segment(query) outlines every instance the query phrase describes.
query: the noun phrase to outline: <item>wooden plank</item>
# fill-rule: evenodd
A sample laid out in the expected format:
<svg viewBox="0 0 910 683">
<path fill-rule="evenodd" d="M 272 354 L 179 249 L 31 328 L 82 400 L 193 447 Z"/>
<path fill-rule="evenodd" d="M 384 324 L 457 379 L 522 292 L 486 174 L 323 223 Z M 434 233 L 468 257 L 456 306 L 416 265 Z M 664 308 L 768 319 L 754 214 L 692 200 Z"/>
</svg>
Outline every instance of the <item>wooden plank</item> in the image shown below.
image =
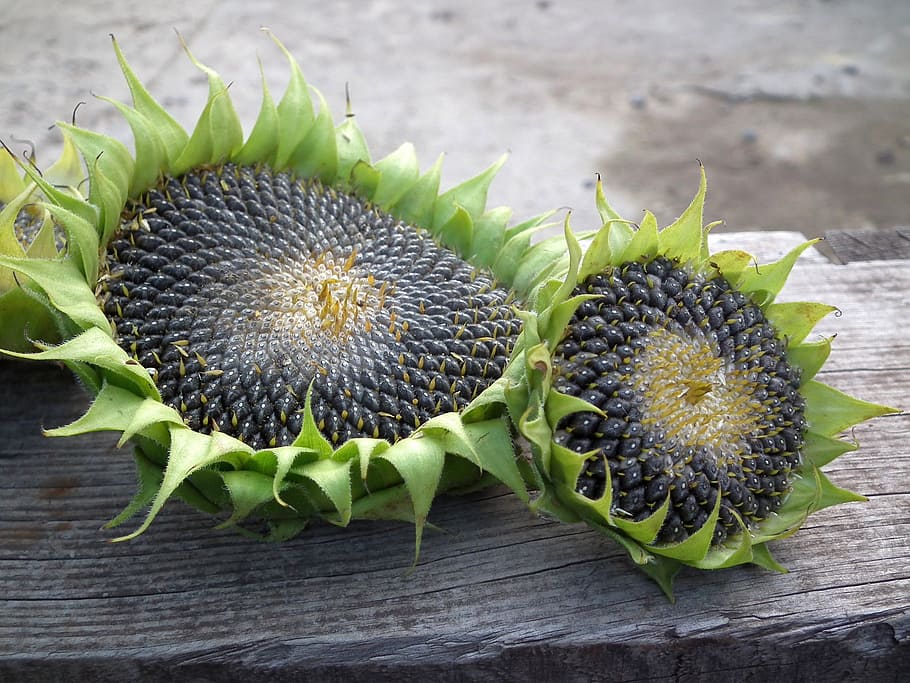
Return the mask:
<svg viewBox="0 0 910 683">
<path fill-rule="evenodd" d="M 426 535 L 419 564 L 411 573 L 413 529 L 400 525 L 359 522 L 344 530 L 321 524 L 283 545 L 264 544 L 211 528 L 211 520 L 179 503 L 169 505 L 147 533 L 130 543 L 111 544 L 101 526 L 126 503 L 135 486 L 131 463 L 109 434 L 57 441 L 40 437 L 40 429 L 67 422 L 83 412 L 88 400 L 59 368 L 0 362 L 0 680 L 116 680 L 178 677 L 222 681 L 311 676 L 326 680 L 380 680 L 422 676 L 444 679 L 649 680 L 897 680 L 910 665 L 910 416 L 906 412 L 872 421 L 853 430 L 863 447 L 826 467 L 835 483 L 868 495 L 870 502 L 841 506 L 816 514 L 796 536 L 774 544 L 775 555 L 791 572 L 782 576 L 753 567 L 717 572 L 683 571 L 677 582 L 677 602 L 670 605 L 616 547 L 589 529 L 535 518 L 513 497 L 498 487 L 463 498 L 441 498 L 430 517 L 444 531 Z M 910 365 L 899 322 L 908 318 L 902 294 L 910 289 L 909 263 L 835 265 L 801 260 L 782 298 L 820 298 L 837 304 L 844 314 L 824 320 L 821 330 L 839 333 L 822 379 L 850 393 L 907 408 Z"/>
<path fill-rule="evenodd" d="M 846 264 L 857 261 L 882 260 L 910 260 L 910 227 L 899 227 L 889 230 L 877 230 L 873 229 L 840 231 L 829 231 L 825 233 L 826 245 L 833 253 L 838 262 Z"/>
</svg>

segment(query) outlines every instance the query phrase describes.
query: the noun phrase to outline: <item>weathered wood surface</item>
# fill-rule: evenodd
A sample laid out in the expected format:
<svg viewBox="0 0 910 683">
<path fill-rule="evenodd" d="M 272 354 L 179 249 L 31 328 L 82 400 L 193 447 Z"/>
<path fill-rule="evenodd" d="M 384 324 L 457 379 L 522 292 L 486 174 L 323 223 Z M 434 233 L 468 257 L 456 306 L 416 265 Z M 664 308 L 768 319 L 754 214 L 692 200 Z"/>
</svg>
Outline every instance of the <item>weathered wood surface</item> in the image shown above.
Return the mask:
<svg viewBox="0 0 910 683">
<path fill-rule="evenodd" d="M 132 462 L 108 434 L 61 441 L 42 438 L 39 430 L 75 419 L 88 401 L 62 369 L 0 362 L 0 680 L 298 680 L 306 675 L 324 680 L 476 679 L 577 680 L 905 680 L 910 667 L 910 413 L 910 345 L 906 333 L 910 261 L 829 264 L 816 256 L 801 259 L 781 298 L 821 299 L 838 304 L 843 314 L 824 320 L 819 330 L 839 334 L 821 379 L 859 396 L 904 408 L 903 414 L 881 418 L 854 429 L 863 448 L 826 468 L 834 482 L 868 495 L 869 503 L 845 505 L 816 514 L 796 536 L 774 545 L 774 553 L 791 572 L 782 576 L 752 567 L 710 573 L 685 570 L 676 581 L 677 602 L 672 604 L 608 542 L 593 531 L 534 518 L 516 499 L 500 489 L 436 501 L 430 519 L 444 531 L 425 536 L 420 562 L 411 574 L 413 529 L 395 524 L 357 523 L 344 530 L 321 524 L 285 545 L 268 545 L 211 529 L 211 520 L 180 503 L 170 504 L 147 533 L 130 543 L 110 544 L 100 527 L 126 503 L 134 488 Z M 758 248 L 781 249 L 781 238 L 765 233 Z"/>
<path fill-rule="evenodd" d="M 910 227 L 898 227 L 891 230 L 874 230 L 828 231 L 825 235 L 827 245 L 832 251 L 837 260 L 844 264 L 854 261 L 885 260 L 910 260 Z"/>
</svg>

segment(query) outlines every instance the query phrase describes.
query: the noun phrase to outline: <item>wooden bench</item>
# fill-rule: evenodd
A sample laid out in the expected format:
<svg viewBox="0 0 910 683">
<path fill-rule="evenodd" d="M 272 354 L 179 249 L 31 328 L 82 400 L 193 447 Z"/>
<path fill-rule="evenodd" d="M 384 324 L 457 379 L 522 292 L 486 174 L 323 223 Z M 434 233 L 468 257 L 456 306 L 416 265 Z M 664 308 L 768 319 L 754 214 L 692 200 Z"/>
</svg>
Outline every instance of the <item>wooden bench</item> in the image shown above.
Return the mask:
<svg viewBox="0 0 910 683">
<path fill-rule="evenodd" d="M 435 502 L 430 520 L 442 530 L 426 534 L 419 563 L 412 574 L 413 529 L 405 525 L 357 522 L 346 530 L 318 524 L 291 542 L 272 546 L 212 528 L 212 520 L 178 502 L 168 505 L 148 532 L 129 543 L 111 544 L 101 526 L 121 509 L 135 490 L 132 461 L 108 433 L 58 442 L 41 436 L 40 429 L 68 422 L 84 412 L 88 399 L 63 369 L 0 361 L 0 680 L 76 681 L 191 680 L 201 681 L 446 679 L 775 681 L 910 680 L 910 413 L 910 253 L 905 233 L 832 236 L 829 245 L 846 265 L 837 265 L 813 250 L 801 259 L 780 299 L 825 300 L 842 312 L 823 321 L 817 331 L 838 336 L 821 380 L 865 399 L 902 407 L 905 412 L 860 425 L 853 434 L 863 447 L 825 468 L 834 482 L 870 497 L 868 503 L 844 505 L 815 514 L 798 534 L 772 547 L 790 573 L 783 576 L 752 567 L 715 572 L 683 571 L 677 579 L 674 605 L 608 541 L 589 529 L 534 518 L 520 502 L 501 488 Z M 768 259 L 777 256 L 801 238 L 792 232 L 717 236 L 716 243 L 742 246 Z"/>
</svg>

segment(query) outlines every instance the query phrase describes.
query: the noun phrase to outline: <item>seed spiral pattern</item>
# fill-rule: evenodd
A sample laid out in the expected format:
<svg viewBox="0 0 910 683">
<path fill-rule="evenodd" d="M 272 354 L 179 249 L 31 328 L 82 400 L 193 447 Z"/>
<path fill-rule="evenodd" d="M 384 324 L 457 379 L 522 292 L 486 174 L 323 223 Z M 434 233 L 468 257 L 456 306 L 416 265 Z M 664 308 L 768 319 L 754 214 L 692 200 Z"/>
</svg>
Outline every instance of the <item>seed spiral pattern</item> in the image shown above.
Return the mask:
<svg viewBox="0 0 910 683">
<path fill-rule="evenodd" d="M 104 311 L 116 326 L 119 344 L 153 374 L 164 402 L 176 408 L 190 427 L 201 432 L 224 431 L 257 448 L 291 444 L 302 428 L 306 393 L 312 381 L 312 413 L 321 433 L 335 445 L 355 436 L 402 439 L 433 415 L 460 409 L 501 374 L 521 326 L 510 305 L 511 294 L 425 234 L 352 196 L 314 182 L 299 182 L 289 174 L 227 164 L 168 179 L 129 206 L 107 253 L 107 269 L 99 291 Z"/>
<path fill-rule="evenodd" d="M 593 412 L 572 413 L 559 423 L 554 441 L 588 458 L 575 490 L 591 499 L 603 497 L 609 476 L 613 513 L 637 521 L 646 519 L 670 499 L 669 511 L 656 539 L 658 543 L 682 542 L 705 525 L 720 496 L 719 517 L 711 543 L 720 544 L 743 527 L 769 517 L 782 503 L 791 486 L 790 473 L 798 464 L 806 425 L 799 370 L 786 361 L 786 348 L 760 308 L 720 276 L 707 278 L 661 256 L 646 263 L 628 263 L 588 278 L 575 292 L 597 296 L 580 304 L 556 353 L 554 386 L 558 391 L 582 398 L 604 410 L 603 416 Z"/>
</svg>

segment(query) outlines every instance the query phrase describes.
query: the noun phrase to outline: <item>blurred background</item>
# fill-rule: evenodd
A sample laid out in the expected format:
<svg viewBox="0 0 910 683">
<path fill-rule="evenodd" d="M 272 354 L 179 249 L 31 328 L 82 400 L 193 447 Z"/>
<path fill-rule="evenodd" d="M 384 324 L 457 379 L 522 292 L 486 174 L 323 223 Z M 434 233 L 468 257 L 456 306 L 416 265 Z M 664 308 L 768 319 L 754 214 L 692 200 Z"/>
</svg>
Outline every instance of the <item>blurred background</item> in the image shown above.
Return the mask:
<svg viewBox="0 0 910 683">
<path fill-rule="evenodd" d="M 248 133 L 261 99 L 258 55 L 276 99 L 288 79 L 283 55 L 258 28 L 268 25 L 300 62 L 309 81 L 323 92 L 339 122 L 345 111 L 345 84 L 375 160 L 407 140 L 416 144 L 423 168 L 445 152 L 444 185 L 449 186 L 481 169 L 507 151 L 511 157 L 491 190 L 491 203 L 512 206 L 518 219 L 559 207 L 571 207 L 576 229 L 597 223 L 592 201 L 595 173 L 602 173 L 607 195 L 623 215 L 636 220 L 647 206 L 664 225 L 681 212 L 698 186 L 697 158 L 706 164 L 709 181 L 708 219 L 725 219 L 727 230 L 791 229 L 813 236 L 835 229 L 883 229 L 910 224 L 910 3 L 905 0 L 751 0 L 670 2 L 605 0 L 595 2 L 440 0 L 418 3 L 354 0 L 282 2 L 157 0 L 150 2 L 0 0 L 0 137 L 19 153 L 35 143 L 39 164 L 52 164 L 61 146 L 53 121 L 70 119 L 78 101 L 77 123 L 115 135 L 133 148 L 129 131 L 110 106 L 92 97 L 92 93 L 128 99 L 107 34 L 114 33 L 139 76 L 185 127 L 191 129 L 207 97 L 206 79 L 185 57 L 175 28 L 200 60 L 218 70 L 226 81 Z"/>
</svg>

